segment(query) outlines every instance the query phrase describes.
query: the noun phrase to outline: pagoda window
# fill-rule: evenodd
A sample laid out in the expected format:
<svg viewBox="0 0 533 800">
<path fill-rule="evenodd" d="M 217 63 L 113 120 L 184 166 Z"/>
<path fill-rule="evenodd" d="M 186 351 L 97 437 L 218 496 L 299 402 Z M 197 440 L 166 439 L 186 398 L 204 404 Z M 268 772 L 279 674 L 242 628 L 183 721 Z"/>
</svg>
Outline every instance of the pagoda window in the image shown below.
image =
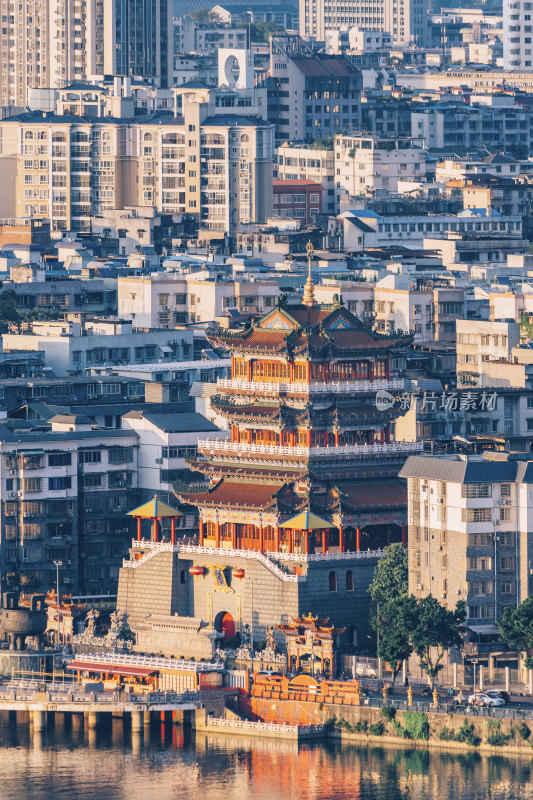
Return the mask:
<svg viewBox="0 0 533 800">
<path fill-rule="evenodd" d="M 211 521 L 204 523 L 204 534 L 205 538 L 214 539 L 216 538 L 216 524 Z"/>
<path fill-rule="evenodd" d="M 326 380 L 327 373 L 326 364 L 311 364 L 310 375 L 312 381 L 323 382 Z"/>
<path fill-rule="evenodd" d="M 356 361 L 336 362 L 331 365 L 331 378 L 334 380 L 365 380 L 369 378 L 369 365 L 368 361 Z"/>
<path fill-rule="evenodd" d="M 285 380 L 289 378 L 289 369 L 287 364 L 279 361 L 270 361 L 262 360 L 253 362 L 252 375 L 254 379 L 259 379 L 266 382 L 271 381 L 275 382 L 281 380 Z"/>
<path fill-rule="evenodd" d="M 380 360 L 376 360 L 374 364 L 374 378 L 387 378 L 387 360 L 382 359 Z"/>
<path fill-rule="evenodd" d="M 234 362 L 234 378 L 247 378 L 247 365 L 245 359 L 241 358 L 236 358 Z"/>
<path fill-rule="evenodd" d="M 354 592 L 354 574 L 352 570 L 348 570 L 346 574 L 346 591 Z"/>
<path fill-rule="evenodd" d="M 329 574 L 328 578 L 329 584 L 329 591 L 332 592 L 336 592 L 337 590 L 337 576 L 335 572 L 333 571 L 332 570 Z"/>
<path fill-rule="evenodd" d="M 307 378 L 307 364 L 303 363 L 294 363 L 294 382 L 306 382 Z"/>
<path fill-rule="evenodd" d="M 298 430 L 296 438 L 296 442 L 297 446 L 302 447 L 307 447 L 308 443 L 308 430 Z"/>
</svg>

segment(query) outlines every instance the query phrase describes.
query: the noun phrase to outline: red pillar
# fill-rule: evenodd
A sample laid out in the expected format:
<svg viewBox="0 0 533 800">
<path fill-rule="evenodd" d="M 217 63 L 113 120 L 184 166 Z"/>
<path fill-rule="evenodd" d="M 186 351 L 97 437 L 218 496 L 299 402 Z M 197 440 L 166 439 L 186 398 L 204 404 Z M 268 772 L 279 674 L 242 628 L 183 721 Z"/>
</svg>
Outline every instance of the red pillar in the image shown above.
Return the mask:
<svg viewBox="0 0 533 800">
<path fill-rule="evenodd" d="M 247 381 L 251 382 L 252 378 L 252 361 L 251 359 L 246 362 L 247 370 Z"/>
<path fill-rule="evenodd" d="M 231 525 L 232 543 L 232 548 L 235 549 L 237 548 L 236 533 L 236 523 L 232 523 Z"/>
<path fill-rule="evenodd" d="M 139 516 L 137 519 L 137 541 L 142 541 L 142 520 Z"/>
<path fill-rule="evenodd" d="M 310 428 L 307 432 L 307 435 L 308 447 L 311 447 L 312 435 Z"/>
<path fill-rule="evenodd" d="M 323 530 L 322 535 L 322 544 L 323 552 L 324 554 L 328 552 L 328 530 Z"/>
<path fill-rule="evenodd" d="M 388 382 L 390 379 L 390 360 L 388 357 L 386 360 L 386 378 Z"/>
<path fill-rule="evenodd" d="M 231 377 L 234 378 L 235 376 L 235 358 L 233 355 L 231 358 Z"/>
<path fill-rule="evenodd" d="M 247 443 L 250 444 L 252 443 L 252 431 L 253 430 L 249 429 L 247 431 Z"/>
<path fill-rule="evenodd" d="M 380 433 L 381 444 L 384 444 L 385 442 L 385 429 L 383 428 Z"/>
<path fill-rule="evenodd" d="M 305 531 L 305 553 L 308 554 L 309 554 L 309 531 Z"/>
<path fill-rule="evenodd" d="M 368 380 L 371 382 L 375 381 L 374 380 L 374 365 L 372 361 L 368 362 Z"/>
<path fill-rule="evenodd" d="M 203 522 L 201 518 L 199 521 L 199 545 L 202 546 L 204 545 L 204 533 Z"/>
<path fill-rule="evenodd" d="M 388 445 L 391 441 L 391 430 L 390 426 L 387 426 L 386 429 L 386 443 L 388 443 Z"/>
<path fill-rule="evenodd" d="M 290 362 L 289 365 L 289 381 L 290 383 L 294 383 L 294 362 Z"/>
<path fill-rule="evenodd" d="M 374 444 L 375 438 L 375 434 L 373 430 L 370 430 L 369 433 L 369 442 L 372 446 Z"/>
<path fill-rule="evenodd" d="M 339 445 L 339 431 L 336 429 L 335 428 L 334 435 L 335 443 L 335 447 L 338 447 Z"/>
<path fill-rule="evenodd" d="M 309 383 L 310 383 L 310 375 L 311 371 L 310 367 L 310 363 L 308 360 L 306 363 L 306 382 Z"/>
<path fill-rule="evenodd" d="M 158 518 L 154 518 L 153 523 L 153 541 L 158 543 L 159 539 L 159 531 Z"/>
<path fill-rule="evenodd" d="M 359 552 L 360 550 L 360 529 L 358 526 L 356 529 L 356 552 Z"/>
<path fill-rule="evenodd" d="M 289 533 L 289 552 L 292 553 L 294 552 L 294 531 L 291 529 Z"/>
<path fill-rule="evenodd" d="M 280 551 L 280 527 L 276 525 L 275 540 L 275 551 L 278 552 Z"/>
<path fill-rule="evenodd" d="M 259 529 L 259 540 L 260 538 L 259 546 L 260 552 L 264 552 L 264 529 L 262 524 L 261 522 Z"/>
<path fill-rule="evenodd" d="M 344 552 L 344 531 L 342 523 L 339 527 L 339 552 L 342 553 Z"/>
<path fill-rule="evenodd" d="M 408 540 L 408 531 L 406 523 L 402 524 L 402 545 L 407 548 Z"/>
<path fill-rule="evenodd" d="M 220 523 L 218 519 L 217 518 L 215 529 L 215 545 L 218 549 L 220 546 Z"/>
<path fill-rule="evenodd" d="M 175 532 L 176 518 L 172 516 L 171 523 L 171 544 L 175 545 L 176 539 L 176 530 Z"/>
</svg>

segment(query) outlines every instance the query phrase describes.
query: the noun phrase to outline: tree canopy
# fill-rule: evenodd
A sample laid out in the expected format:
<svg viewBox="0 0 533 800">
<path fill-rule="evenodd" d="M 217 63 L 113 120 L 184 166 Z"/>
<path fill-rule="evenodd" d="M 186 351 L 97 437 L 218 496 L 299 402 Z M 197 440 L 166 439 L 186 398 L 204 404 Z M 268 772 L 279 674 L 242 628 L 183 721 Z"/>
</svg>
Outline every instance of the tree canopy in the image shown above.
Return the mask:
<svg viewBox="0 0 533 800">
<path fill-rule="evenodd" d="M 401 544 L 393 544 L 386 548 L 382 557 L 379 561 L 375 570 L 372 582 L 369 589 L 374 609 L 378 603 L 385 604 L 407 595 L 408 591 L 408 560 L 406 548 Z"/>
<path fill-rule="evenodd" d="M 531 650 L 533 647 L 533 597 L 528 597 L 514 610 L 508 607 L 504 607 L 501 618 L 497 623 L 502 639 L 512 648 L 519 650 Z"/>
<path fill-rule="evenodd" d="M 450 611 L 443 606 L 431 595 L 416 600 L 416 612 L 413 618 L 414 623 L 410 638 L 414 650 L 418 655 L 421 667 L 427 674 L 433 686 L 436 677 L 443 668 L 442 660 L 446 651 L 454 646 L 460 647 L 462 643 L 461 629 L 466 617 L 466 606 L 464 602 L 459 600 L 454 611 Z"/>
<path fill-rule="evenodd" d="M 410 640 L 410 635 L 416 603 L 415 599 L 408 596 L 408 574 L 407 551 L 401 544 L 395 544 L 386 548 L 383 556 L 378 563 L 369 590 L 371 597 L 371 625 L 379 640 L 378 657 L 390 663 L 394 671 L 393 684 L 396 679 L 402 661 L 410 657 L 413 649 Z"/>
</svg>

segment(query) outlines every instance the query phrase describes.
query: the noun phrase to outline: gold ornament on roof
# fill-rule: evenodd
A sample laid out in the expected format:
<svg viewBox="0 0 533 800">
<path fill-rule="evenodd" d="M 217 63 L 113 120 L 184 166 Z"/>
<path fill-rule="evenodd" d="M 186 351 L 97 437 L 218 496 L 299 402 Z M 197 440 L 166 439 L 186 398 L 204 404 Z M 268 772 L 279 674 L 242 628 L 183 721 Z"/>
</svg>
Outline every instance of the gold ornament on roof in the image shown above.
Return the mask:
<svg viewBox="0 0 533 800">
<path fill-rule="evenodd" d="M 314 248 L 310 240 L 307 242 L 306 249 L 308 260 L 308 275 L 303 294 L 303 301 L 306 306 L 311 307 L 313 306 L 315 301 L 314 292 L 314 285 L 311 273 L 311 261 Z"/>
</svg>

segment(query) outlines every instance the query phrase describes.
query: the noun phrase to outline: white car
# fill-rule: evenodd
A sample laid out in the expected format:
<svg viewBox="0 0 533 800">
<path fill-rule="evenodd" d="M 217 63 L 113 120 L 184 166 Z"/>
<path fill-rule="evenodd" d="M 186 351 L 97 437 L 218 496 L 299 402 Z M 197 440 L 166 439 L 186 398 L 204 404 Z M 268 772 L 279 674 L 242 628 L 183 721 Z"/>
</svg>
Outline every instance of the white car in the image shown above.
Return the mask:
<svg viewBox="0 0 533 800">
<path fill-rule="evenodd" d="M 481 692 L 477 692 L 476 694 L 471 694 L 468 698 L 469 704 L 473 705 L 495 707 L 501 707 L 505 705 L 505 701 L 500 697 L 495 696 L 486 694 Z"/>
<path fill-rule="evenodd" d="M 371 664 L 365 663 L 356 663 L 355 668 L 355 672 L 357 676 L 373 677 L 377 677 L 377 671 Z"/>
</svg>

